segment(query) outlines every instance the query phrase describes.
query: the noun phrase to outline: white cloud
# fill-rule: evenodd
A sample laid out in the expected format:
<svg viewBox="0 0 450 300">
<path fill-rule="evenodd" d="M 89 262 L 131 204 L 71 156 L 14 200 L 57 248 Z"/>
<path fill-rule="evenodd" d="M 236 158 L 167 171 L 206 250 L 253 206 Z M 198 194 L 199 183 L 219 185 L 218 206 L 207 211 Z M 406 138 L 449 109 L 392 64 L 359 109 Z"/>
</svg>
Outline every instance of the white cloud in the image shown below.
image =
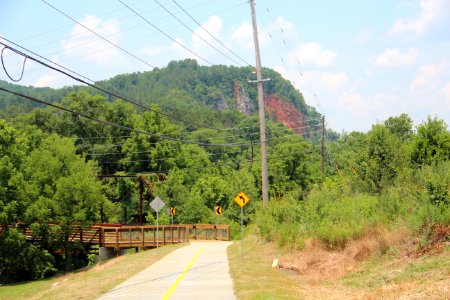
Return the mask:
<svg viewBox="0 0 450 300">
<path fill-rule="evenodd" d="M 373 34 L 371 30 L 367 29 L 362 31 L 355 37 L 354 42 L 354 43 L 359 45 L 364 44 L 365 44 L 371 40 L 372 40 L 372 36 Z"/>
<path fill-rule="evenodd" d="M 289 54 L 290 61 L 293 63 L 298 59 L 301 64 L 305 66 L 310 66 L 325 67 L 333 65 L 334 60 L 336 57 L 336 53 L 330 50 L 322 49 L 322 47 L 319 43 L 309 42 L 310 43 L 298 45 L 294 50 L 294 51 Z"/>
<path fill-rule="evenodd" d="M 386 49 L 375 61 L 375 65 L 382 66 L 403 66 L 410 65 L 415 63 L 417 59 L 420 51 L 416 48 L 409 48 L 409 51 L 403 52 L 397 48 L 392 49 Z"/>
<path fill-rule="evenodd" d="M 170 49 L 173 50 L 183 50 L 184 42 L 181 38 L 176 38 L 174 42 L 170 45 Z"/>
<path fill-rule="evenodd" d="M 448 18 L 450 14 L 450 1 L 446 0 L 422 0 L 420 3 L 420 11 L 418 15 L 413 17 L 409 19 L 398 19 L 394 24 L 390 31 L 390 35 L 405 34 L 413 34 L 414 36 L 418 36 L 422 35 L 428 31 L 433 24 L 438 22 L 443 19 Z"/>
<path fill-rule="evenodd" d="M 344 72 L 337 73 L 324 71 L 305 71 L 300 74 L 297 70 L 293 73 L 288 71 L 283 67 L 279 66 L 276 66 L 272 68 L 279 73 L 287 80 L 293 81 L 294 86 L 298 89 L 303 93 L 307 92 L 308 84 L 320 90 L 326 90 L 329 92 L 334 92 L 339 89 L 345 87 L 345 85 L 348 81 L 348 75 Z"/>
<path fill-rule="evenodd" d="M 341 107 L 346 111 L 350 112 L 353 116 L 357 116 L 359 117 L 368 115 L 369 111 L 370 103 L 368 100 L 358 93 L 348 92 L 344 92 L 341 99 L 340 99 L 338 103 L 340 107 Z"/>
<path fill-rule="evenodd" d="M 381 121 L 387 119 L 388 117 L 397 115 L 402 112 L 403 104 L 395 93 L 380 93 L 372 95 L 363 95 L 357 92 L 344 92 L 338 102 L 342 116 L 345 116 L 346 119 L 362 123 L 359 125 L 353 124 L 353 127 L 358 127 L 363 128 L 362 125 L 366 126 L 374 124 L 377 121 Z M 370 118 L 370 123 L 366 122 Z"/>
<path fill-rule="evenodd" d="M 238 27 L 233 30 L 232 34 L 232 38 L 238 45 L 242 45 L 246 47 L 246 48 L 250 48 L 254 47 L 253 36 L 253 30 L 252 26 L 249 22 L 245 21 Z"/>
<path fill-rule="evenodd" d="M 426 65 L 419 68 L 417 76 L 414 79 L 409 88 L 416 91 L 420 89 L 425 90 L 435 89 L 439 83 L 440 76 L 447 70 L 448 66 L 448 62 L 444 60 L 439 63 L 435 65 Z"/>
<path fill-rule="evenodd" d="M 54 87 L 57 82 L 59 78 L 56 76 L 46 74 L 48 75 L 44 75 L 37 79 L 32 85 L 32 86 L 37 87 Z"/>
<path fill-rule="evenodd" d="M 448 84 L 445 84 L 443 88 L 442 89 L 442 90 L 444 94 L 447 99 L 447 102 L 450 103 L 450 82 L 446 83 Z"/>
<path fill-rule="evenodd" d="M 348 80 L 347 74 L 343 72 L 337 73 L 332 72 L 312 71 L 304 71 L 303 74 L 307 81 L 311 83 L 312 86 L 316 87 L 321 90 L 335 91 L 340 88 L 344 87 Z"/>
<path fill-rule="evenodd" d="M 202 24 L 202 26 L 194 30 L 195 34 L 193 33 L 191 37 L 192 39 L 192 48 L 194 52 L 207 59 L 215 56 L 222 55 L 216 50 L 209 45 L 212 45 L 224 53 L 222 45 L 217 46 L 216 47 L 217 43 L 212 36 L 219 38 L 220 36 L 220 32 L 223 26 L 223 23 L 220 17 L 215 16 L 211 16 L 208 21 Z M 205 28 L 208 32 L 202 29 Z"/>
<path fill-rule="evenodd" d="M 144 55 L 149 56 L 155 56 L 159 55 L 163 53 L 167 50 L 167 47 L 162 46 L 158 47 L 145 47 L 145 46 L 141 48 L 139 52 Z"/>
<path fill-rule="evenodd" d="M 208 21 L 202 24 L 202 27 L 206 29 L 210 34 L 216 37 L 218 37 L 221 30 L 223 26 L 223 23 L 220 17 L 216 16 L 211 16 Z M 213 38 L 204 30 L 200 27 L 198 27 L 198 28 L 194 30 L 195 34 L 192 34 L 192 39 L 194 43 L 202 43 L 202 45 L 205 45 L 203 41 L 199 38 L 199 36 L 205 40 L 209 42 L 213 41 Z"/>
<path fill-rule="evenodd" d="M 244 20 L 239 27 L 233 29 L 231 36 L 232 41 L 240 47 L 244 47 L 250 49 L 254 49 L 253 29 L 252 24 Z M 258 27 L 258 37 L 260 48 L 268 44 L 270 40 L 270 36 L 267 28 L 263 27 Z"/>
<path fill-rule="evenodd" d="M 114 62 L 114 64 L 120 63 L 123 59 L 122 53 L 115 47 L 100 38 L 77 23 L 72 29 L 70 37 L 61 41 L 61 45 L 65 55 L 69 58 L 78 57 L 85 61 L 106 66 Z M 79 22 L 88 28 L 92 30 L 105 38 L 115 44 L 119 44 L 123 37 L 120 29 L 118 20 L 103 21 L 101 18 L 88 15 Z"/>
<path fill-rule="evenodd" d="M 344 72 L 336 73 L 327 72 L 323 72 L 320 77 L 321 77 L 323 83 L 327 86 L 333 89 L 336 89 L 342 86 L 348 81 L 348 77 L 347 76 Z"/>
<path fill-rule="evenodd" d="M 269 31 L 273 33 L 273 35 L 280 35 L 284 38 L 291 39 L 296 37 L 297 33 L 294 23 L 291 22 L 279 16 L 278 18 L 269 25 Z"/>
</svg>

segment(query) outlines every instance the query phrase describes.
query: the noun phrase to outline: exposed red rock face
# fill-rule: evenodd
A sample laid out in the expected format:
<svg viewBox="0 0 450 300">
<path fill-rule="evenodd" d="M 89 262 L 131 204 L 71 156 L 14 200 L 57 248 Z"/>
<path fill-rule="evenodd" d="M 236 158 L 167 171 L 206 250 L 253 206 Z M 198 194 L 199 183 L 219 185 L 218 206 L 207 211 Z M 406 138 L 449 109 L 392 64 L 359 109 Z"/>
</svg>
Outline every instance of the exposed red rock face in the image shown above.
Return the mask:
<svg viewBox="0 0 450 300">
<path fill-rule="evenodd" d="M 303 128 L 305 123 L 305 117 L 293 104 L 289 102 L 285 99 L 272 94 L 273 95 L 267 95 L 264 100 L 265 104 L 265 108 L 270 118 L 276 121 L 281 122 L 287 127 L 293 129 L 295 133 L 302 134 L 307 133 L 307 128 Z"/>
</svg>

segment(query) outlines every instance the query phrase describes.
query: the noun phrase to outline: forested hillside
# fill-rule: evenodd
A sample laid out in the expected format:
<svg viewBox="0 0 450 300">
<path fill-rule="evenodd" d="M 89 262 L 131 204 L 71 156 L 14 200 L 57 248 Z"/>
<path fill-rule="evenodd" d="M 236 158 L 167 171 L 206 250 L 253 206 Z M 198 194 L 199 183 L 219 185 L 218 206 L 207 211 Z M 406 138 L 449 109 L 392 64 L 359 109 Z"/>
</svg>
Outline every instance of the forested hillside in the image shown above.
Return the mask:
<svg viewBox="0 0 450 300">
<path fill-rule="evenodd" d="M 156 68 L 151 71 L 119 75 L 111 79 L 99 82 L 96 85 L 128 100 L 144 105 L 158 104 L 161 109 L 175 119 L 185 119 L 184 125 L 191 129 L 195 127 L 219 125 L 227 126 L 226 120 L 217 120 L 212 110 L 232 111 L 236 110 L 248 114 L 256 112 L 258 108 L 256 90 L 256 84 L 249 82 L 256 78 L 251 67 L 237 67 L 220 65 L 209 67 L 201 66 L 194 60 L 187 59 L 182 61 L 173 61 L 164 68 Z M 306 104 L 301 93 L 293 87 L 291 83 L 282 78 L 280 74 L 267 68 L 262 71 L 265 78 L 270 78 L 264 85 L 264 91 L 267 96 L 275 96 L 294 106 L 290 109 L 302 118 L 307 119 L 315 119 L 320 117 L 316 110 Z M 57 101 L 70 92 L 84 90 L 91 94 L 100 93 L 96 89 L 76 85 L 59 89 L 26 87 L 10 84 L 0 81 L 0 86 L 28 95 L 33 95 L 42 100 L 52 103 Z M 8 117 L 13 114 L 29 111 L 33 105 L 28 101 L 16 96 L 5 94 L 0 103 L 0 116 Z M 103 94 L 109 101 L 113 101 L 115 97 L 109 94 Z M 290 126 L 295 128 L 295 124 Z"/>
<path fill-rule="evenodd" d="M 17 99 L 4 92 L 0 94 L 4 119 L 0 120 L 0 225 L 3 229 L 0 239 L 0 275 L 3 280 L 40 278 L 64 267 L 68 270 L 86 263 L 86 256 L 71 257 L 71 252 L 82 247 L 68 242 L 68 230 L 72 224 L 88 225 L 99 222 L 138 224 L 138 182 L 132 178 L 101 178 L 106 174 L 139 174 L 152 183 L 152 188 L 144 193 L 145 222 L 153 225 L 155 216 L 148 203 L 158 195 L 169 207 L 177 207 L 176 223 L 230 223 L 233 236 L 237 236 L 240 213 L 239 207 L 231 200 L 242 190 L 252 199 L 246 207 L 245 227 L 277 245 L 301 248 L 306 239 L 314 238 L 331 249 L 336 249 L 357 238 L 369 227 L 391 228 L 401 225 L 414 234 L 427 236 L 433 224 L 450 224 L 450 133 L 445 123 L 437 117 L 429 119 L 415 129 L 408 115 L 393 116 L 364 133 L 354 132 L 343 134 L 325 145 L 325 172 L 321 172 L 321 148 L 312 135 L 320 135 L 319 114 L 305 104 L 300 93 L 273 71 L 265 70 L 264 76 L 272 78 L 265 87 L 267 99 L 282 98 L 298 109 L 302 117 L 297 126 L 307 128 L 311 134 L 290 129 L 278 122 L 269 121 L 267 125 L 269 184 L 270 201 L 266 207 L 261 204 L 259 129 L 257 115 L 236 108 L 236 83 L 243 87 L 252 107 L 256 106 L 255 88 L 246 82 L 252 78 L 251 69 L 220 66 L 202 67 L 192 60 L 170 63 L 168 67 L 150 72 L 122 75 L 101 83 L 145 104 L 144 108 L 86 88 L 72 88 L 57 90 L 6 86 L 66 109 L 39 107 L 32 109 L 11 105 Z M 29 225 L 38 242 L 28 244 L 20 231 L 6 226 L 18 224 Z M 223 218 L 217 219 L 213 210 L 217 204 L 224 208 Z M 61 235 L 59 240 L 48 240 L 52 230 Z M 168 216 L 163 213 L 160 222 L 168 223 Z M 48 225 L 57 223 L 57 228 Z"/>
</svg>

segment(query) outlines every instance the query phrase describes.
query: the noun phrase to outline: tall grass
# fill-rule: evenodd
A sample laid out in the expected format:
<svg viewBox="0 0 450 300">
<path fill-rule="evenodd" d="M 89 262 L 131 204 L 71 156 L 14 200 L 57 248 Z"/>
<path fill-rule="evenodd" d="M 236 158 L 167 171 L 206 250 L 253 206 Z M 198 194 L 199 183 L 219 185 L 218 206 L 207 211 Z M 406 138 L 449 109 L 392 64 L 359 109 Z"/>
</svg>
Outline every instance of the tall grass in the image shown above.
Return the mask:
<svg viewBox="0 0 450 300">
<path fill-rule="evenodd" d="M 440 165 L 424 167 L 416 172 L 406 172 L 397 177 L 397 181 L 387 188 L 380 194 L 372 195 L 365 193 L 356 193 L 342 183 L 327 179 L 322 186 L 316 186 L 304 200 L 300 201 L 289 195 L 278 201 L 271 201 L 264 207 L 257 208 L 254 218 L 254 224 L 258 233 L 268 241 L 274 241 L 277 245 L 302 248 L 304 238 L 313 238 L 321 240 L 329 249 L 342 248 L 351 240 L 360 237 L 367 228 L 379 226 L 389 228 L 399 223 L 404 224 L 413 232 L 425 231 L 434 223 L 450 224 L 450 202 L 449 197 L 450 175 L 450 162 L 446 162 Z"/>
</svg>

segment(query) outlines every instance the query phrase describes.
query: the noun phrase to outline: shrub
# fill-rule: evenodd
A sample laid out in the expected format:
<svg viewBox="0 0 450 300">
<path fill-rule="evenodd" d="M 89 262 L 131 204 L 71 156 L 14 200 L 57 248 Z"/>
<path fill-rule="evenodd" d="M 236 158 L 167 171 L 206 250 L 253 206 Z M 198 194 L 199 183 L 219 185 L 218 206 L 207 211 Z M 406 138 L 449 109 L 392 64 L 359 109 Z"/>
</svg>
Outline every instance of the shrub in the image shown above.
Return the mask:
<svg viewBox="0 0 450 300">
<path fill-rule="evenodd" d="M 25 236 L 15 229 L 14 228 L 5 231 L 0 237 L 0 257 L 3 257 L 0 261 L 0 276 L 3 281 L 9 281 L 24 280 L 39 279 L 50 273 L 57 271 L 53 266 L 54 260 L 52 256 L 47 251 L 27 242 Z"/>
</svg>

